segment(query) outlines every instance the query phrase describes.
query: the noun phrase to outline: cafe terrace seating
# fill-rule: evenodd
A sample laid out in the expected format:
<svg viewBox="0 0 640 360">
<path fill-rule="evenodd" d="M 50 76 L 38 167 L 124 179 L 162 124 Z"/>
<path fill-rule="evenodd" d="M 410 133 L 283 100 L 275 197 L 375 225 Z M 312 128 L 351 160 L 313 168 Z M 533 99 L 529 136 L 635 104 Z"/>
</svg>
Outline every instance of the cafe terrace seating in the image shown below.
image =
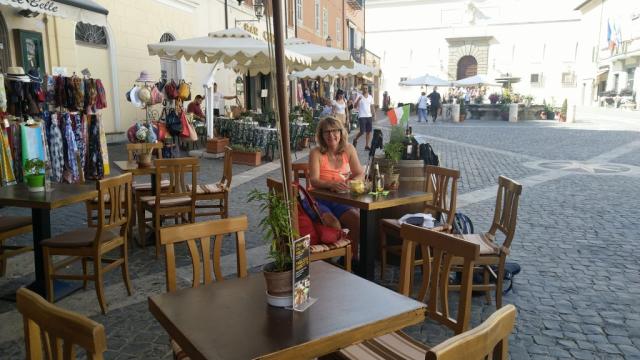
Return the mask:
<svg viewBox="0 0 640 360">
<path fill-rule="evenodd" d="M 155 232 L 156 258 L 158 258 L 160 251 L 159 232 L 164 220 L 172 217 L 177 225 L 179 220 L 183 222 L 193 222 L 195 218 L 195 199 L 197 180 L 197 173 L 199 169 L 199 159 L 187 157 L 188 158 L 160 159 L 155 160 L 155 171 L 156 195 L 142 196 L 137 209 L 138 219 L 145 219 L 145 210 L 152 213 L 152 226 Z M 138 227 L 139 237 L 144 247 L 146 236 L 146 219 L 145 222 L 140 221 Z M 166 188 L 161 188 L 161 182 L 164 176 L 168 177 L 169 184 Z M 190 188 L 186 178 L 186 174 L 190 174 Z"/>
<path fill-rule="evenodd" d="M 4 241 L 12 237 L 32 232 L 32 219 L 28 216 L 2 216 L 0 219 L 0 277 L 5 275 L 8 258 L 18 255 L 25 252 L 34 250 L 31 246 L 25 246 L 3 245 Z"/>
<path fill-rule="evenodd" d="M 193 276 L 192 287 L 197 287 L 202 284 L 206 285 L 212 281 L 212 270 L 217 282 L 224 281 L 220 267 L 222 242 L 226 234 L 236 234 L 237 277 L 242 278 L 247 277 L 247 267 L 244 232 L 248 229 L 248 218 L 244 216 L 189 224 L 160 229 L 160 243 L 165 246 L 166 270 L 166 283 L 168 292 L 177 291 L 175 252 L 174 246 L 185 242 L 188 247 L 192 263 Z M 178 344 L 172 338 L 171 345 L 175 359 L 186 359 L 187 357 Z M 211 247 L 211 237 L 215 237 L 213 257 L 209 256 Z M 199 272 L 203 268 L 203 275 Z M 202 248 L 202 254 L 198 251 Z"/>
<path fill-rule="evenodd" d="M 196 218 L 200 216 L 219 216 L 227 219 L 229 211 L 229 195 L 231 187 L 232 175 L 232 149 L 229 147 L 225 147 L 224 158 L 224 164 L 222 178 L 218 183 L 197 185 L 195 197 L 196 202 L 195 206 L 196 210 L 195 214 Z M 198 211 L 198 209 L 218 209 L 214 211 Z M 187 189 L 191 191 L 191 186 L 187 184 Z"/>
<path fill-rule="evenodd" d="M 447 234 L 407 224 L 402 224 L 400 234 L 403 240 L 400 271 L 399 292 L 406 296 L 410 295 L 412 287 L 413 260 L 416 246 L 431 247 L 433 257 L 432 270 L 429 277 L 423 277 L 418 300 L 423 301 L 428 293 L 427 308 L 427 317 L 453 330 L 455 334 L 461 334 L 468 329 L 471 313 L 471 294 L 473 267 L 479 256 L 479 245 L 462 240 Z M 341 350 L 337 354 L 331 355 L 341 359 L 425 359 L 425 355 L 429 350 L 426 346 L 400 331 L 396 331 L 353 345 Z M 454 258 L 461 259 L 462 267 L 461 289 L 455 319 L 449 311 L 448 291 L 451 266 Z"/>
<path fill-rule="evenodd" d="M 475 234 L 455 235 L 480 246 L 480 256 L 476 264 L 484 270 L 484 284 L 473 284 L 473 291 L 485 291 L 489 303 L 490 301 L 490 291 L 495 289 L 496 305 L 498 309 L 502 306 L 503 284 L 505 269 L 506 258 L 510 252 L 510 248 L 515 232 L 516 228 L 518 204 L 522 189 L 522 185 L 501 175 L 498 180 L 498 188 L 495 209 L 492 224 L 488 232 L 479 234 Z M 505 238 L 501 245 L 496 240 L 496 234 L 499 230 Z M 496 279 L 496 283 L 491 285 L 489 276 L 491 273 Z M 499 273 L 495 274 L 491 266 L 497 267 Z M 460 286 L 452 286 L 451 290 L 459 290 Z M 455 266 L 460 262 L 454 261 Z"/>
<path fill-rule="evenodd" d="M 345 270 L 351 272 L 352 249 L 350 240 L 346 239 L 341 239 L 331 244 L 318 244 L 310 246 L 310 260 L 313 261 L 329 259 L 340 256 L 340 257 L 344 257 Z M 267 186 L 270 191 L 274 191 L 278 194 L 282 195 L 284 191 L 283 184 L 271 178 L 267 178 Z M 294 205 L 292 215 L 294 227 L 298 233 L 300 232 L 298 228 L 298 207 Z M 299 196 L 297 187 L 293 185 L 293 195 L 296 200 Z M 300 234 L 301 237 L 308 234 Z"/>
<path fill-rule="evenodd" d="M 24 321 L 24 335 L 27 359 L 76 359 L 74 344 L 86 350 L 87 359 L 103 359 L 103 354 L 107 348 L 107 340 L 104 326 L 88 318 L 71 311 L 60 308 L 46 301 L 39 295 L 25 288 L 20 288 L 16 295 L 17 309 L 22 314 Z"/>
<path fill-rule="evenodd" d="M 454 229 L 452 225 L 455 217 L 457 193 L 457 182 L 461 173 L 457 170 L 428 165 L 425 169 L 426 187 L 426 192 L 433 193 L 433 200 L 424 204 L 424 213 L 431 214 L 437 219 L 444 219 L 445 223 L 436 228 L 440 231 L 449 233 Z M 388 245 L 386 236 L 391 235 L 399 239 L 400 231 L 400 222 L 396 219 L 380 219 L 380 229 L 381 279 L 383 279 L 387 262 L 387 252 L 399 254 L 401 249 L 401 245 Z M 430 267 L 421 259 L 416 259 L 413 266 L 418 266 L 423 265 L 423 275 L 428 278 Z M 428 254 L 428 249 L 421 249 L 421 255 Z"/>
<path fill-rule="evenodd" d="M 131 192 L 132 174 L 125 174 L 96 181 L 98 198 L 104 198 L 108 196 L 111 201 L 98 203 L 98 209 L 97 226 L 72 230 L 55 236 L 41 242 L 44 259 L 45 280 L 48 300 L 53 303 L 54 299 L 53 285 L 55 279 L 82 280 L 85 290 L 88 280 L 94 281 L 97 295 L 102 313 L 106 315 L 107 307 L 104 295 L 104 281 L 103 274 L 120 266 L 128 294 L 133 294 L 128 271 L 127 241 L 131 210 Z M 82 274 L 78 275 L 58 272 L 79 259 L 82 263 Z M 118 258 L 106 257 L 105 255 L 119 249 L 120 254 Z M 86 269 L 88 261 L 93 262 L 93 273 L 89 274 Z M 68 256 L 55 264 L 53 257 L 61 255 Z M 109 264 L 103 267 L 102 262 Z"/>
</svg>

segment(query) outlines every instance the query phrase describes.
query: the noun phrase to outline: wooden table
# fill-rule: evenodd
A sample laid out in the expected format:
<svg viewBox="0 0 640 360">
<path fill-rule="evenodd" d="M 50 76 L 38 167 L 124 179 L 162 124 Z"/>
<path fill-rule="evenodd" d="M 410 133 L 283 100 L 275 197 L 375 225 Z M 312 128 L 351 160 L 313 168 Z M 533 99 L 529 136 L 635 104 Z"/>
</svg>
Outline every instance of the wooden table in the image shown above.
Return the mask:
<svg viewBox="0 0 640 360">
<path fill-rule="evenodd" d="M 319 300 L 304 312 L 300 313 L 267 305 L 263 275 L 259 273 L 240 279 L 236 279 L 149 297 L 149 309 L 168 333 L 183 349 L 191 359 L 307 359 L 326 354 L 360 341 L 397 330 L 423 321 L 425 317 L 425 304 L 409 298 L 321 261 L 311 263 L 311 296 Z"/>
<path fill-rule="evenodd" d="M 397 206 L 429 201 L 433 199 L 433 194 L 419 191 L 408 191 L 404 190 L 392 191 L 386 196 L 365 194 L 361 195 L 355 195 L 350 192 L 344 193 L 338 193 L 326 190 L 316 189 L 311 191 L 312 195 L 319 199 L 322 199 L 354 207 L 360 209 L 360 240 L 358 244 L 359 248 L 359 263 L 355 270 L 357 274 L 371 280 L 374 278 L 374 269 L 376 253 L 378 250 L 378 241 L 376 221 L 376 211 Z"/>
<path fill-rule="evenodd" d="M 51 237 L 51 220 L 50 211 L 54 209 L 96 198 L 98 194 L 95 183 L 90 182 L 83 184 L 52 183 L 52 190 L 45 192 L 29 192 L 26 184 L 19 184 L 0 188 L 0 205 L 27 208 L 32 208 L 33 238 L 35 273 L 35 281 L 27 287 L 43 296 L 46 295 L 43 255 L 40 242 Z M 78 289 L 81 284 L 75 284 L 56 280 L 54 283 L 55 299 L 61 298 Z"/>
<path fill-rule="evenodd" d="M 132 173 L 133 176 L 144 175 L 151 175 L 155 174 L 155 167 L 153 164 L 149 167 L 140 168 L 137 162 L 133 161 L 129 161 L 123 160 L 125 161 L 112 161 L 122 172 L 127 172 Z"/>
</svg>

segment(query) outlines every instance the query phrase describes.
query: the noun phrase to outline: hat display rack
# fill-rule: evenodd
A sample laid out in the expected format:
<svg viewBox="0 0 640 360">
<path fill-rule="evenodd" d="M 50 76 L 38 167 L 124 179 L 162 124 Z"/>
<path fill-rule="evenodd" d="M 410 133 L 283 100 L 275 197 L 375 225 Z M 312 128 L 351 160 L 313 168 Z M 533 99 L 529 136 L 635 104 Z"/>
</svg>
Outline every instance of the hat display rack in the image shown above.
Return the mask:
<svg viewBox="0 0 640 360">
<path fill-rule="evenodd" d="M 151 97 L 151 91 L 152 87 L 156 82 L 149 73 L 145 70 L 143 70 L 135 81 L 137 83 L 143 85 L 137 88 L 137 93 L 135 92 L 130 95 L 131 101 L 135 106 L 139 107 L 136 103 L 142 104 L 142 107 L 145 111 L 145 124 L 147 125 L 153 120 L 157 118 L 157 112 L 153 111 L 152 106 L 156 104 L 150 103 Z M 130 91 L 134 91 L 135 87 Z"/>
</svg>

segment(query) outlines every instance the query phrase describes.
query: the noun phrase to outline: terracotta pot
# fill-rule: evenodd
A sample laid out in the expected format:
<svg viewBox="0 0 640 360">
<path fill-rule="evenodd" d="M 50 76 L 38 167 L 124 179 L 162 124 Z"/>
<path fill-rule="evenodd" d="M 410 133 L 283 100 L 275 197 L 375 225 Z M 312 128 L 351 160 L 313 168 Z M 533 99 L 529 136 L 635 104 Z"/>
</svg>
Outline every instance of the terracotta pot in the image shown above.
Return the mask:
<svg viewBox="0 0 640 360">
<path fill-rule="evenodd" d="M 150 153 L 139 153 L 138 156 L 138 167 L 141 168 L 147 168 L 152 166 L 152 154 Z"/>
<path fill-rule="evenodd" d="M 211 139 L 207 140 L 207 152 L 210 153 L 221 153 L 225 151 L 225 147 L 229 145 L 229 138 L 219 137 L 218 137 Z"/>
<path fill-rule="evenodd" d="M 268 271 L 272 268 L 272 264 L 268 264 L 263 267 L 263 272 L 268 294 L 276 296 L 292 296 L 292 289 L 293 275 L 292 270 L 282 272 L 278 272 Z"/>
<path fill-rule="evenodd" d="M 260 151 L 256 152 L 243 152 L 234 150 L 232 159 L 233 163 L 235 163 L 253 166 L 257 166 L 261 164 L 261 160 L 262 154 Z"/>
</svg>

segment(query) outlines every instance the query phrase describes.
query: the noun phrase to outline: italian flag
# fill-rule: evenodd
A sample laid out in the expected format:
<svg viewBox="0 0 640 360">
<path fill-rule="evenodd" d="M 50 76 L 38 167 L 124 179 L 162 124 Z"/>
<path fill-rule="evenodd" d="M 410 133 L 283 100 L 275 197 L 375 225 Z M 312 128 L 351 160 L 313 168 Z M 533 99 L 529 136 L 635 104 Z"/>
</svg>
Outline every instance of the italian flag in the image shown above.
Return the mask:
<svg viewBox="0 0 640 360">
<path fill-rule="evenodd" d="M 392 126 L 393 125 L 397 125 L 399 121 L 400 125 L 407 125 L 409 120 L 410 109 L 410 105 L 406 103 L 406 105 L 392 109 L 387 112 L 387 115 Z"/>
</svg>

